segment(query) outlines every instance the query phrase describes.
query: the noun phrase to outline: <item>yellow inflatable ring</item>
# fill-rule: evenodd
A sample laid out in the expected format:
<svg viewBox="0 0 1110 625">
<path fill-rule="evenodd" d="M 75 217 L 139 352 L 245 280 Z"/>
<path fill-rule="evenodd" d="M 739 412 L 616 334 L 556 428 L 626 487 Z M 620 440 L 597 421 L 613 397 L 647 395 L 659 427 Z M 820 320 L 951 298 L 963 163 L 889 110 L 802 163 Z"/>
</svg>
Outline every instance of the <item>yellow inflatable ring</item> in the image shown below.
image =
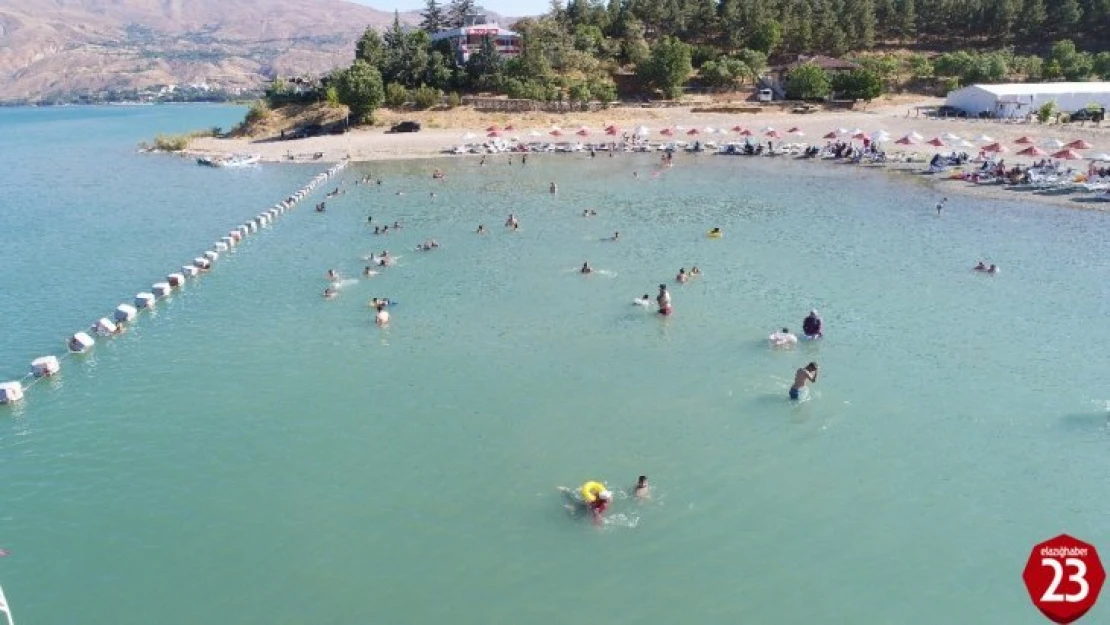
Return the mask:
<svg viewBox="0 0 1110 625">
<path fill-rule="evenodd" d="M 707 237 L 712 238 L 722 238 L 723 236 L 723 232 L 719 230 L 714 231 L 712 230 L 707 233 Z"/>
<path fill-rule="evenodd" d="M 606 487 L 602 483 L 595 481 L 588 481 L 581 488 L 581 493 L 583 500 L 587 503 L 594 503 L 599 497 L 602 492 L 606 490 Z"/>
</svg>

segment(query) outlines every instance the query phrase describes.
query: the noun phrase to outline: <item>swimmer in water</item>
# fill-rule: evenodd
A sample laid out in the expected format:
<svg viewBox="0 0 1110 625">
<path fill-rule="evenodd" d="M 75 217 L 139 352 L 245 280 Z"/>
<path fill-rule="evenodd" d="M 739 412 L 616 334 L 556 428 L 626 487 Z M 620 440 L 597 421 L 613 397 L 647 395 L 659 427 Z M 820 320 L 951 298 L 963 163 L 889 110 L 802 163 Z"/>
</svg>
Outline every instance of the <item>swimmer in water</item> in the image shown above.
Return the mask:
<svg viewBox="0 0 1110 625">
<path fill-rule="evenodd" d="M 796 370 L 794 383 L 790 389 L 789 394 L 789 398 L 794 401 L 798 401 L 800 397 L 800 390 L 805 387 L 808 383 L 816 383 L 818 375 L 818 366 L 816 362 L 811 362 L 805 367 Z"/>
<path fill-rule="evenodd" d="M 693 266 L 690 272 L 690 276 L 693 277 L 701 276 L 702 272 L 701 271 L 697 266 Z"/>
<path fill-rule="evenodd" d="M 979 261 L 973 270 L 977 271 L 984 272 L 988 270 L 987 264 L 983 261 Z"/>
<path fill-rule="evenodd" d="M 507 219 L 505 223 L 505 227 L 511 227 L 509 228 L 515 227 L 519 224 L 518 220 L 515 216 L 515 214 L 510 214 Z"/>
<path fill-rule="evenodd" d="M 378 326 L 383 327 L 389 323 L 390 315 L 385 309 L 385 304 L 379 304 L 376 308 L 375 322 Z"/>
<path fill-rule="evenodd" d="M 595 524 L 601 524 L 603 520 L 603 514 L 607 509 L 612 500 L 612 493 L 608 490 L 604 490 L 599 493 L 594 501 L 586 504 L 589 509 L 593 520 Z"/>
<path fill-rule="evenodd" d="M 650 306 L 651 301 L 649 295 L 645 293 L 642 297 L 634 300 L 634 305 L 642 306 L 646 308 L 646 307 Z"/>
<path fill-rule="evenodd" d="M 684 268 L 680 268 L 680 270 L 676 276 L 676 281 L 680 283 L 686 283 L 689 277 L 686 272 Z"/>
<path fill-rule="evenodd" d="M 995 264 L 991 264 L 987 270 L 987 273 L 992 275 L 996 274 L 1000 271 L 999 267 Z"/>
<path fill-rule="evenodd" d="M 333 282 L 338 281 L 340 278 L 337 272 L 333 269 L 329 269 L 327 273 L 327 279 Z"/>
<path fill-rule="evenodd" d="M 722 234 L 722 230 L 718 227 L 714 227 L 709 234 L 718 235 Z"/>
<path fill-rule="evenodd" d="M 550 184 L 549 191 L 550 194 L 555 195 L 557 194 L 558 190 L 557 186 L 555 182 L 551 182 Z"/>
<path fill-rule="evenodd" d="M 592 273 L 592 269 L 588 264 L 588 262 L 584 262 L 583 266 L 581 267 L 580 272 L 582 274 L 588 274 Z"/>
<path fill-rule="evenodd" d="M 803 332 L 806 338 L 813 339 L 821 338 L 823 336 L 822 327 L 822 321 L 816 310 L 811 310 L 809 315 L 803 321 Z"/>
<path fill-rule="evenodd" d="M 796 336 L 790 332 L 788 328 L 784 327 L 781 330 L 771 334 L 769 338 L 772 347 L 791 347 L 797 344 L 798 340 Z"/>
<path fill-rule="evenodd" d="M 480 224 L 477 229 L 476 233 L 480 235 L 488 234 L 486 229 L 485 226 Z"/>
<path fill-rule="evenodd" d="M 666 316 L 669 316 L 672 312 L 672 304 L 670 295 L 665 284 L 659 284 L 659 293 L 656 298 L 659 314 Z"/>
<path fill-rule="evenodd" d="M 614 231 L 614 235 L 609 240 L 615 242 L 619 240 L 620 235 L 619 231 L 615 232 Z"/>
<path fill-rule="evenodd" d="M 647 476 L 642 475 L 638 477 L 636 486 L 634 487 L 633 496 L 638 499 L 646 499 L 650 497 L 650 491 Z"/>
<path fill-rule="evenodd" d="M 370 266 L 366 266 L 364 269 L 363 275 L 367 277 L 371 277 L 369 276 L 375 275 L 375 273 Z"/>
<path fill-rule="evenodd" d="M 943 209 L 948 200 L 949 199 L 945 197 L 935 205 L 936 211 L 938 216 L 940 216 Z"/>
<path fill-rule="evenodd" d="M 333 287 L 329 287 L 324 290 L 323 295 L 324 299 L 332 299 L 337 295 L 338 291 Z"/>
</svg>

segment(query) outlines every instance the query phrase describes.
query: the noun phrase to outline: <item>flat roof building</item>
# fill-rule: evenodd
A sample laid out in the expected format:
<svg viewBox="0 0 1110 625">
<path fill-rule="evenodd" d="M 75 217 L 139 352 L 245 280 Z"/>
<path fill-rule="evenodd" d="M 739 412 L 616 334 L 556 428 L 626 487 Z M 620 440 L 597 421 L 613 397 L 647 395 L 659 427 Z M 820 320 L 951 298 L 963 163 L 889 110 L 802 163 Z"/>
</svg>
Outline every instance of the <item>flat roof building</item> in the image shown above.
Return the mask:
<svg viewBox="0 0 1110 625">
<path fill-rule="evenodd" d="M 517 33 L 489 20 L 485 14 L 479 9 L 464 18 L 464 24 L 460 27 L 434 33 L 431 38 L 433 42 L 446 40 L 450 43 L 459 63 L 466 63 L 471 55 L 479 51 L 485 39 L 492 39 L 499 53 L 506 57 L 515 57 L 521 54 L 521 36 Z"/>
<path fill-rule="evenodd" d="M 1071 113 L 1095 105 L 1102 108 L 1110 108 L 1110 82 L 1061 82 L 1047 83 L 978 84 L 952 91 L 947 95 L 946 104 L 975 116 L 985 114 L 999 118 L 1022 117 L 1034 112 L 1047 102 L 1054 102 L 1060 111 Z"/>
</svg>

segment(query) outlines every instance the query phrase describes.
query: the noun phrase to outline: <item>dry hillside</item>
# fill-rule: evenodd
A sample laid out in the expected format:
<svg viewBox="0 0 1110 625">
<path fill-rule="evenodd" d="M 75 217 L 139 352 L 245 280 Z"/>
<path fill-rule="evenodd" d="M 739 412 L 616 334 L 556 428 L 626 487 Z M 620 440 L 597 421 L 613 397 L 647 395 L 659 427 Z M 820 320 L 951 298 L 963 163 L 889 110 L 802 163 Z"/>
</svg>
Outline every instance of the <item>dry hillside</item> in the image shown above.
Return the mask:
<svg viewBox="0 0 1110 625">
<path fill-rule="evenodd" d="M 142 88 L 154 85 L 204 83 L 229 87 L 256 87 L 265 75 L 325 72 L 352 59 L 355 42 L 367 26 L 383 27 L 392 22 L 392 14 L 342 0 L 0 0 L 0 100 L 34 99 L 76 92 Z M 402 21 L 411 24 L 420 20 L 417 14 L 402 14 Z"/>
</svg>

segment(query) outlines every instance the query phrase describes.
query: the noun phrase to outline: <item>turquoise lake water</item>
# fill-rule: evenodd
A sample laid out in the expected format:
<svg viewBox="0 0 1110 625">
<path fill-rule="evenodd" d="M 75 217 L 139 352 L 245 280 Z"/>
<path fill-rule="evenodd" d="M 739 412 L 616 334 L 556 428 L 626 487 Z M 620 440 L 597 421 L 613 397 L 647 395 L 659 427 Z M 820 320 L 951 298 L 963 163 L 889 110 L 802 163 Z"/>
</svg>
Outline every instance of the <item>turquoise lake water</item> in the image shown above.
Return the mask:
<svg viewBox="0 0 1110 625">
<path fill-rule="evenodd" d="M 215 267 L 87 356 L 64 360 L 61 375 L 32 387 L 21 405 L 0 407 L 0 561 L 0 579 L 19 625 L 456 623 L 742 623 L 831 624 L 1042 623 L 1020 580 L 1032 545 L 1066 531 L 1110 552 L 1107 351 L 1110 336 L 1110 215 L 1029 204 L 1020 193 L 1005 202 L 952 196 L 942 218 L 931 209 L 939 195 L 923 185 L 858 168 L 770 159 L 678 156 L 675 168 L 661 172 L 651 156 L 544 155 L 509 166 L 504 158 L 353 166 L 329 185 L 345 188 L 322 215 L 311 210 L 325 189 L 218 261 Z M 19 379 L 35 356 L 61 353 L 64 339 L 192 259 L 223 235 L 323 171 L 324 165 L 212 170 L 175 157 L 136 154 L 135 143 L 156 133 L 235 123 L 243 111 L 233 107 L 0 109 L 0 180 L 1 379 Z M 567 514 L 556 488 L 602 479 L 619 494 L 604 528 Z M 783 324 L 796 331 L 810 308 L 820 309 L 828 336 L 790 351 L 769 350 L 765 337 Z M 793 370 L 814 359 L 822 370 L 807 402 L 786 401 Z M 666 319 L 631 304 L 662 282 L 670 283 L 676 314 Z M 383 248 L 401 256 L 397 265 L 365 280 L 362 256 Z M 389 328 L 375 328 L 366 301 L 376 295 L 398 300 Z M 640 473 L 652 478 L 654 498 L 642 504 L 623 496 Z M 331 302 L 320 298 L 329 267 L 349 278 Z M 366 216 L 405 227 L 388 237 L 371 235 Z M 705 276 L 675 285 L 676 270 L 695 264 Z M 970 271 L 980 257 L 1002 266 L 996 277 Z M 1110 611 L 1105 599 L 1083 621 L 1106 622 Z M 501 227 L 509 211 L 522 219 L 519 233 Z M 431 253 L 412 251 L 428 237 L 443 245 Z M 365 174 L 383 178 L 382 186 L 353 186 Z M 442 184 L 429 177 L 437 165 L 449 174 Z M 723 240 L 703 236 L 714 225 L 725 229 Z M 584 260 L 605 273 L 577 274 Z"/>
</svg>

